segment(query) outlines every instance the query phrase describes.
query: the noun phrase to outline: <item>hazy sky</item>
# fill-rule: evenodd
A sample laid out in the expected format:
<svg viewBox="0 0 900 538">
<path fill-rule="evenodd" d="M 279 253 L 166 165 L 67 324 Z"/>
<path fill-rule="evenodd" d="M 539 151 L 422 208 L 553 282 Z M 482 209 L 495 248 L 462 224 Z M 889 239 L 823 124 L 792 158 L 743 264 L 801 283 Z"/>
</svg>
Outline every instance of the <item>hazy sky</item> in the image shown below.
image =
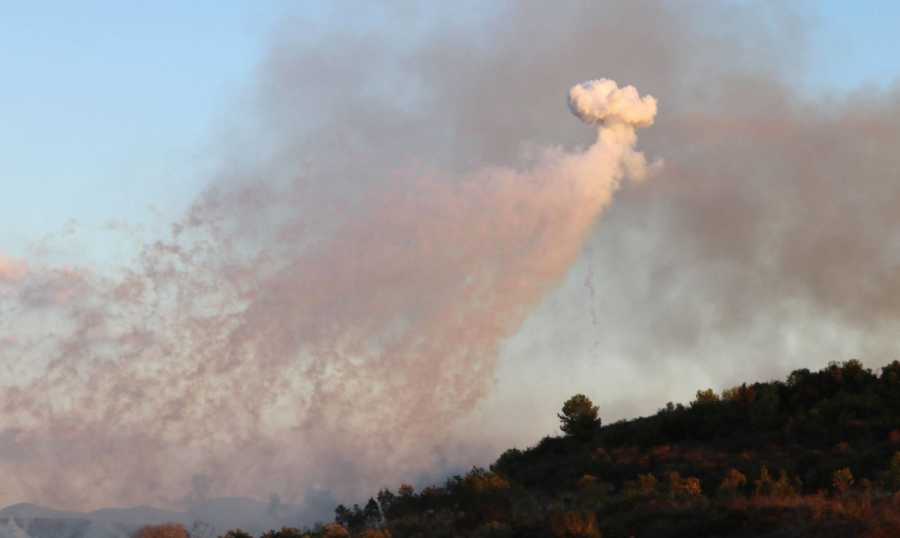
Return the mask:
<svg viewBox="0 0 900 538">
<path fill-rule="evenodd" d="M 0 168 L 3 195 L 0 199 L 0 249 L 15 254 L 40 235 L 61 230 L 70 218 L 78 221 L 87 233 L 113 219 L 125 219 L 135 224 L 156 222 L 147 208 L 154 205 L 171 219 L 187 206 L 207 179 L 208 153 L 234 104 L 245 97 L 252 77 L 280 23 L 306 21 L 304 31 L 315 33 L 341 22 L 327 17 L 322 3 L 304 2 L 301 9 L 286 2 L 163 1 L 148 3 L 88 0 L 84 2 L 1 2 L 0 10 L 0 63 L 4 72 L 0 93 L 0 147 L 4 148 Z M 849 2 L 832 0 L 810 3 L 812 31 L 810 93 L 846 90 L 869 84 L 884 86 L 900 77 L 900 33 L 896 29 L 900 4 L 890 1 Z"/>
</svg>

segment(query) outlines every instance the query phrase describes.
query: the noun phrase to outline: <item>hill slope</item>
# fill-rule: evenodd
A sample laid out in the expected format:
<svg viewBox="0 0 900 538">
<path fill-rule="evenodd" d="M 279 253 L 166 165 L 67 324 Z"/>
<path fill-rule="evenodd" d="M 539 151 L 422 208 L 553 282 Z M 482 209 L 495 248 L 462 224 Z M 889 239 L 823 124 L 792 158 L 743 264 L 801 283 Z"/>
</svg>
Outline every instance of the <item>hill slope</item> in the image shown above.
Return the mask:
<svg viewBox="0 0 900 538">
<path fill-rule="evenodd" d="M 337 507 L 336 525 L 307 534 L 325 536 L 411 537 L 736 537 L 900 537 L 900 362 L 896 361 L 875 374 L 855 360 L 813 372 L 798 369 L 784 381 L 740 385 L 719 395 L 708 389 L 687 406 L 669 404 L 653 416 L 601 426 L 583 405 L 571 408 L 588 428 L 570 429 L 565 437 L 546 437 L 531 449 L 506 451 L 489 469 L 478 469 L 417 492 L 408 486 L 379 492 L 364 508 Z M 300 532 L 287 529 L 267 535 L 271 538 L 302 536 Z"/>
</svg>

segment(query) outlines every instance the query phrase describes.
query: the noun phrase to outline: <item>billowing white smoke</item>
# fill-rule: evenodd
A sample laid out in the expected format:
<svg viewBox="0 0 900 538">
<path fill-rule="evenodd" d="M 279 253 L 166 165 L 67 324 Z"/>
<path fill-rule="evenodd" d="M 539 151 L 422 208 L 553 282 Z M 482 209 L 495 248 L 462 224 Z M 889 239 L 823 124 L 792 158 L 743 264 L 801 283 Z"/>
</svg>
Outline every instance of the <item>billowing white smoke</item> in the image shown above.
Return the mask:
<svg viewBox="0 0 900 538">
<path fill-rule="evenodd" d="M 616 82 L 608 79 L 599 79 L 589 81 L 573 86 L 569 93 L 569 106 L 572 112 L 586 123 L 604 125 L 624 124 L 634 127 L 646 127 L 652 125 L 657 111 L 657 100 L 651 96 L 641 97 L 636 89 L 631 85 L 619 88 Z"/>
<path fill-rule="evenodd" d="M 270 219 L 277 241 L 248 252 L 236 237 L 247 230 L 227 223 L 236 214 L 271 215 L 276 212 L 271 197 L 213 193 L 201 199 L 168 243 L 149 244 L 135 268 L 119 280 L 106 280 L 89 271 L 33 268 L 8 306 L 18 320 L 18 344 L 0 351 L 8 365 L 44 365 L 39 373 L 0 391 L 3 451 L 0 466 L 7 500 L 35 499 L 70 508 L 129 503 L 173 503 L 190 490 L 192 474 L 208 487 L 195 495 L 278 495 L 296 501 L 313 488 L 330 488 L 339 496 L 357 495 L 431 467 L 450 427 L 474 408 L 489 389 L 501 345 L 566 274 L 579 255 L 587 235 L 625 177 L 645 178 L 647 161 L 634 149 L 636 128 L 652 124 L 657 102 L 608 79 L 573 87 L 570 106 L 580 118 L 599 127 L 597 142 L 582 150 L 545 149 L 525 170 L 493 166 L 462 175 L 402 171 L 401 162 L 360 207 L 327 231 L 311 229 L 290 215 Z M 50 323 L 56 335 L 33 329 Z"/>
<path fill-rule="evenodd" d="M 630 85 L 620 88 L 615 81 L 603 78 L 589 81 L 573 86 L 569 92 L 569 109 L 578 117 L 586 123 L 600 126 L 599 141 L 611 145 L 632 146 L 635 141 L 635 129 L 652 125 L 657 112 L 657 100 L 649 95 L 641 97 L 636 88 Z M 646 178 L 649 171 L 643 154 L 626 149 L 621 156 L 623 165 L 632 179 L 640 181 Z M 652 168 L 652 172 L 657 172 L 662 164 L 659 160 Z"/>
</svg>

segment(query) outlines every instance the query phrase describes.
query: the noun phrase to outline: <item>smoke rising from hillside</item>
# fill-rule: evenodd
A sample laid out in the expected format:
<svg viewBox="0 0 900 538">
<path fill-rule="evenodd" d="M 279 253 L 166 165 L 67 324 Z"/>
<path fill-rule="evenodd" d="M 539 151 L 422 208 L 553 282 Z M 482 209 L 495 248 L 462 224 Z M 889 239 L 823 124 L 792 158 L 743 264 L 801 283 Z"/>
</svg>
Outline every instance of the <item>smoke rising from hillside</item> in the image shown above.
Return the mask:
<svg viewBox="0 0 900 538">
<path fill-rule="evenodd" d="M 490 441 L 493 430 L 451 430 L 497 394 L 540 402 L 544 392 L 516 393 L 520 377 L 494 378 L 499 359 L 590 381 L 604 417 L 660 406 L 676 388 L 778 375 L 812 361 L 861 357 L 872 364 L 895 358 L 900 317 L 900 153 L 900 94 L 872 90 L 818 100 L 801 95 L 804 25 L 784 6 L 636 2 L 555 7 L 545 3 L 513 2 L 467 25 L 449 14 L 388 7 L 381 18 L 410 31 L 400 45 L 389 27 L 309 38 L 286 23 L 261 71 L 256 111 L 225 142 L 220 172 L 167 239 L 145 246 L 140 258 L 117 274 L 82 266 L 57 267 L 26 259 L 14 279 L 0 260 L 0 357 L 8 382 L 0 394 L 0 468 L 9 479 L 3 495 L 74 508 L 113 504 L 174 502 L 214 495 L 250 495 L 299 501 L 312 492 L 329 491 L 342 501 L 444 466 L 484 462 L 495 453 L 464 450 Z M 660 116 L 640 140 L 649 155 L 665 159 L 665 168 L 648 166 L 634 148 L 634 128 L 654 120 L 655 102 L 603 80 L 576 86 L 568 95 L 573 112 L 600 127 L 595 141 L 565 113 L 565 87 L 594 73 L 608 75 L 661 98 Z M 587 241 L 591 246 L 596 325 L 585 312 L 582 278 L 565 279 Z M 514 424 L 517 443 L 547 432 L 526 413 L 490 415 L 487 424 Z M 658 177 L 640 184 L 622 184 L 614 204 L 604 211 L 626 173 L 638 179 L 650 170 Z M 503 345 L 511 336 L 522 355 L 504 355 Z M 552 421 L 558 395 L 551 393 L 547 420 Z"/>
<path fill-rule="evenodd" d="M 600 124 L 597 141 L 584 150 L 543 149 L 525 168 L 486 167 L 455 178 L 430 170 L 397 168 L 374 193 L 307 245 L 297 247 L 307 229 L 279 210 L 267 193 L 243 191 L 225 202 L 212 190 L 168 241 L 148 246 L 139 265 L 118 281 L 75 270 L 43 269 L 23 282 L 14 307 L 26 327 L 41 321 L 64 329 L 48 339 L 41 333 L 20 346 L 24 358 L 49 359 L 40 376 L 2 392 L 3 410 L 14 458 L 20 495 L 64 504 L 76 498 L 88 505 L 112 502 L 172 502 L 172 486 L 184 487 L 184 469 L 194 470 L 192 498 L 205 498 L 213 487 L 225 492 L 261 495 L 267 487 L 294 497 L 304 492 L 286 490 L 286 479 L 304 488 L 360 480 L 369 486 L 427 468 L 450 426 L 472 409 L 489 388 L 501 344 L 573 265 L 592 226 L 625 176 L 645 178 L 646 159 L 634 150 L 636 126 L 651 125 L 656 101 L 606 80 L 594 87 L 596 104 L 607 98 L 617 106 L 613 115 L 589 119 Z M 267 236 L 245 239 L 224 229 L 219 208 L 233 210 L 236 202 L 268 215 Z"/>
</svg>

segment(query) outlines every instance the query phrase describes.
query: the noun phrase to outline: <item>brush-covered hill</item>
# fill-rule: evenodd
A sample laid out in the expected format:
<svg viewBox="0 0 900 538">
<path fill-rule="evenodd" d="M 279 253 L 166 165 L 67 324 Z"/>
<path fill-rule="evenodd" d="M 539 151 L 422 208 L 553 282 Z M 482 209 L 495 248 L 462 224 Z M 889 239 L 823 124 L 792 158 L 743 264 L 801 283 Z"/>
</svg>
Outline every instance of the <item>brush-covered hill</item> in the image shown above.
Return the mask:
<svg viewBox="0 0 900 538">
<path fill-rule="evenodd" d="M 580 394 L 567 401 L 560 416 L 564 436 L 545 438 L 528 450 L 509 449 L 488 469 L 479 468 L 417 492 L 410 486 L 382 490 L 363 507 L 337 507 L 335 523 L 312 531 L 285 530 L 268 533 L 267 538 L 303 536 L 418 537 L 605 537 L 900 537 L 900 362 L 894 361 L 876 374 L 857 361 L 850 361 L 817 371 L 796 370 L 784 381 L 746 384 L 718 393 L 703 389 L 688 406 L 668 404 L 655 415 L 602 426 L 592 402 Z"/>
</svg>

